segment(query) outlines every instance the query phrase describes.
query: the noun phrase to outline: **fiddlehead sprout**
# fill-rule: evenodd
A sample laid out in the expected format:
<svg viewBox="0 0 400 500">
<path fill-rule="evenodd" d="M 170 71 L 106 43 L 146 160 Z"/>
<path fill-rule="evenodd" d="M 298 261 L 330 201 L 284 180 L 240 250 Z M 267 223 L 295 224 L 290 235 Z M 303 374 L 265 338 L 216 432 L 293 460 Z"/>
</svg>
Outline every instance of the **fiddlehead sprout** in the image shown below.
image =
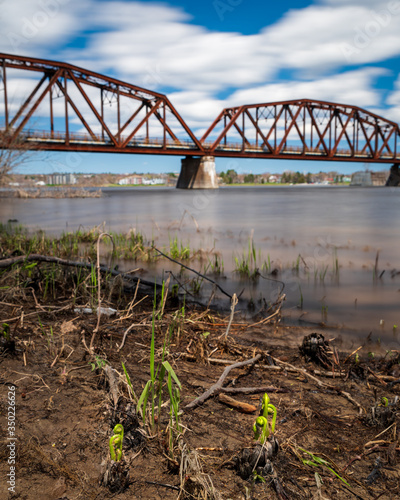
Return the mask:
<svg viewBox="0 0 400 500">
<path fill-rule="evenodd" d="M 262 400 L 262 405 L 263 417 L 267 419 L 269 414 L 273 415 L 272 419 L 271 428 L 271 433 L 275 433 L 275 427 L 277 415 L 277 411 L 275 406 L 271 404 L 270 403 L 270 399 L 267 393 L 265 393 Z"/>
<path fill-rule="evenodd" d="M 381 397 L 381 402 L 379 406 L 388 407 L 389 403 L 388 398 L 386 397 Z"/>
<path fill-rule="evenodd" d="M 259 416 L 253 426 L 254 438 L 255 440 L 259 440 L 263 445 L 267 439 L 269 435 L 269 431 L 268 420 L 263 416 Z"/>
<path fill-rule="evenodd" d="M 112 461 L 117 461 L 121 460 L 122 456 L 122 447 L 124 431 L 122 424 L 117 424 L 113 430 L 114 435 L 110 438 L 109 443 L 110 453 Z"/>
<path fill-rule="evenodd" d="M 270 403 L 270 399 L 267 393 L 265 393 L 262 399 L 262 415 L 257 418 L 255 424 L 253 425 L 254 439 L 260 441 L 263 445 L 268 438 L 270 434 L 275 432 L 275 428 L 277 415 L 277 411 L 275 406 Z M 269 426 L 268 418 L 271 413 L 272 415 L 272 419 L 271 426 Z"/>
</svg>

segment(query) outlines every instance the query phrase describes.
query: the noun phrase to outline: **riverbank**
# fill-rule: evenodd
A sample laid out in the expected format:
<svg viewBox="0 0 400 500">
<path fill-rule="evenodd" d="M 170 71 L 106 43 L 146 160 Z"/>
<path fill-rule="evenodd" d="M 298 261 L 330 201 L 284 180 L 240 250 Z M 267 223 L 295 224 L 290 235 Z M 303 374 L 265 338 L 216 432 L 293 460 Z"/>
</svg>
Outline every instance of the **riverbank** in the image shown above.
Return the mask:
<svg viewBox="0 0 400 500">
<path fill-rule="evenodd" d="M 51 198 L 55 199 L 74 198 L 99 198 L 103 195 L 101 189 L 68 188 L 56 187 L 48 187 L 37 189 L 33 188 L 21 189 L 6 189 L 0 190 L 0 198 L 9 198 L 32 199 L 47 199 Z"/>
<path fill-rule="evenodd" d="M 14 467 L 15 492 L 28 500 L 39 498 L 124 498 L 162 499 L 332 498 L 393 499 L 400 495 L 399 438 L 397 427 L 399 420 L 398 382 L 400 378 L 400 351 L 386 352 L 369 339 L 348 351 L 336 340 L 330 340 L 323 327 L 312 329 L 282 326 L 280 303 L 249 322 L 230 310 L 220 313 L 198 306 L 166 283 L 155 288 L 153 283 L 144 284 L 139 275 L 97 268 L 95 254 L 87 269 L 66 259 L 62 262 L 18 258 L 18 247 L 8 250 L 2 240 L 0 295 L 2 409 L 12 408 L 10 425 L 2 427 L 0 474 L 4 479 Z M 266 391 L 277 411 L 275 434 L 281 449 L 271 457 L 270 467 L 244 480 L 235 468 L 236 458 L 255 446 L 253 426 L 261 407 L 260 399 Z M 109 440 L 117 423 L 124 426 L 123 460 L 117 467 L 110 463 Z M 17 439 L 14 451 L 7 446 L 13 428 Z M 207 398 L 204 393 L 215 385 L 225 371 L 226 377 Z M 236 409 L 237 402 L 246 408 L 247 414 Z M 8 494 L 3 480 L 1 497 Z M 236 399 L 227 403 L 222 393 Z M 203 396 L 202 405 L 196 405 L 196 398 Z"/>
</svg>

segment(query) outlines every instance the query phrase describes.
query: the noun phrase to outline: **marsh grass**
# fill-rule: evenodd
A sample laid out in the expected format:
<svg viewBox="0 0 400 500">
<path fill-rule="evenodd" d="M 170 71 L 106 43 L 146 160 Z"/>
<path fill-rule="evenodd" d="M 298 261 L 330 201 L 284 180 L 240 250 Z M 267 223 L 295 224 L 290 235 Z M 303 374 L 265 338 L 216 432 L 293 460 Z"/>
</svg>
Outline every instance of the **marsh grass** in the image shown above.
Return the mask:
<svg viewBox="0 0 400 500">
<path fill-rule="evenodd" d="M 242 254 L 238 256 L 234 256 L 235 270 L 238 273 L 242 276 L 245 276 L 252 279 L 256 278 L 258 274 L 258 268 L 262 266 L 257 266 L 257 253 L 253 238 L 249 238 L 248 243 L 248 248 L 243 250 Z M 261 259 L 261 253 L 259 250 L 258 255 L 260 261 Z"/>
<path fill-rule="evenodd" d="M 169 248 L 169 255 L 173 258 L 175 259 L 186 260 L 190 259 L 191 255 L 191 252 L 189 244 L 185 245 L 184 245 L 182 241 L 178 240 L 178 236 L 175 236 L 172 240 L 170 237 Z"/>
</svg>

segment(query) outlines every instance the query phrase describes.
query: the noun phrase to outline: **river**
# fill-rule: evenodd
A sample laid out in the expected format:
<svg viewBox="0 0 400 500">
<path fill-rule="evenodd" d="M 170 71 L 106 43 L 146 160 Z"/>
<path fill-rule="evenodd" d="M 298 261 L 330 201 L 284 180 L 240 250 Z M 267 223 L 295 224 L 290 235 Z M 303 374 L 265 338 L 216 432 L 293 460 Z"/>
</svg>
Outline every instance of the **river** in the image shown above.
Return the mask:
<svg viewBox="0 0 400 500">
<path fill-rule="evenodd" d="M 224 264 L 224 277 L 219 278 L 220 285 L 230 292 L 244 292 L 238 308 L 243 311 L 259 310 L 264 298 L 268 303 L 275 298 L 280 285 L 270 279 L 284 281 L 287 299 L 284 308 L 285 323 L 317 326 L 322 321 L 342 336 L 352 336 L 359 341 L 368 337 L 393 349 L 399 348 L 400 314 L 400 234 L 399 230 L 400 188 L 364 188 L 321 186 L 271 187 L 224 187 L 217 190 L 190 191 L 167 188 L 105 188 L 103 198 L 63 199 L 1 199 L 0 222 L 14 219 L 31 229 L 40 228 L 52 234 L 104 224 L 108 231 L 141 231 L 149 240 L 154 239 L 156 246 L 169 245 L 169 241 L 176 236 L 192 249 L 217 250 Z M 235 257 L 240 260 L 250 247 L 254 248 L 261 275 L 255 280 L 242 280 L 235 270 Z M 147 269 L 147 277 L 171 268 L 171 264 L 162 258 L 158 266 Z M 230 302 L 221 295 L 218 302 L 227 308 Z M 201 264 L 192 260 L 189 265 L 201 271 Z"/>
</svg>

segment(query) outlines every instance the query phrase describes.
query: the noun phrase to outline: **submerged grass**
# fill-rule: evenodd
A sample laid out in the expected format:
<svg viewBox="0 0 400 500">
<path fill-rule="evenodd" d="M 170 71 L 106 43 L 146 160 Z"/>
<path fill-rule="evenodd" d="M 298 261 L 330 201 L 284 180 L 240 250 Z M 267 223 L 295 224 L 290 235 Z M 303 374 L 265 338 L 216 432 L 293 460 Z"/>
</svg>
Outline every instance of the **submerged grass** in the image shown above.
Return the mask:
<svg viewBox="0 0 400 500">
<path fill-rule="evenodd" d="M 249 238 L 248 243 L 248 248 L 243 250 L 242 254 L 238 256 L 234 256 L 235 270 L 238 273 L 242 276 L 246 276 L 253 279 L 258 275 L 258 270 L 260 266 L 257 262 L 257 253 L 253 238 Z M 258 260 L 261 261 L 261 253 L 259 250 L 258 255 Z"/>
</svg>

